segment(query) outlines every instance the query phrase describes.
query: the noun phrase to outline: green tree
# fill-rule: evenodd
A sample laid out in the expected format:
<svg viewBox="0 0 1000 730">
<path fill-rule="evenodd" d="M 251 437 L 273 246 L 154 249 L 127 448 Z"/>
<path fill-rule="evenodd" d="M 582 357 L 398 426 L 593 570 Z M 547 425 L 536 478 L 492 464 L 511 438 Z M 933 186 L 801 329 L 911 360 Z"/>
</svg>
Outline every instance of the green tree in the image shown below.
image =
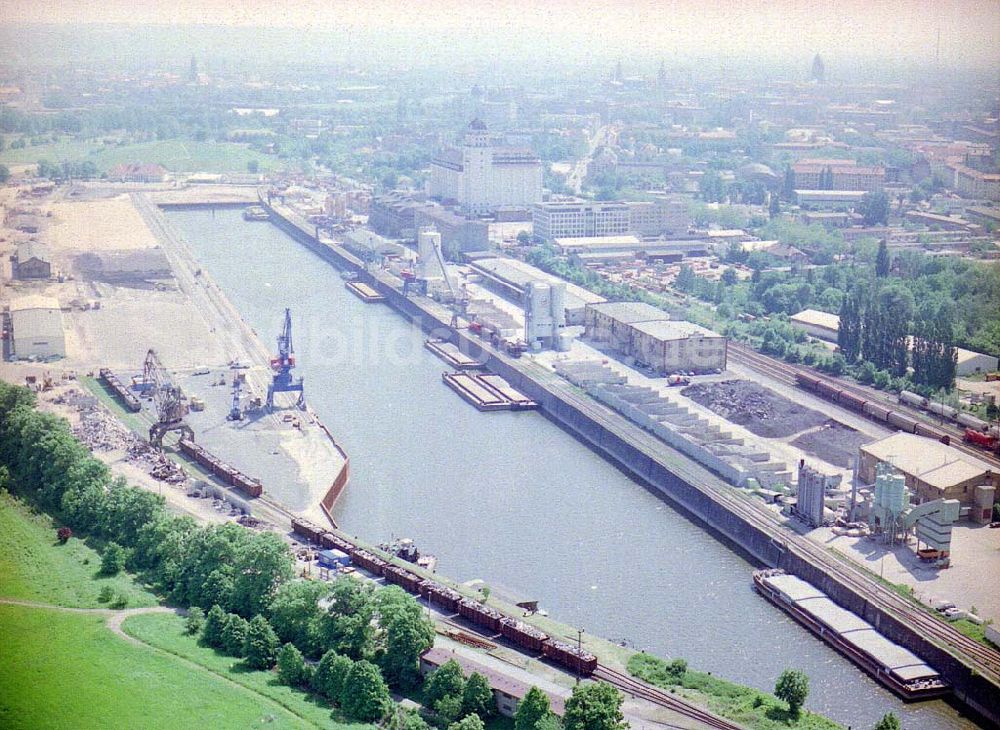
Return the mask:
<svg viewBox="0 0 1000 730">
<path fill-rule="evenodd" d="M 126 559 L 126 553 L 123 547 L 115 542 L 109 542 L 105 547 L 102 557 L 101 574 L 110 576 L 115 575 L 124 570 Z"/>
<path fill-rule="evenodd" d="M 270 532 L 250 533 L 250 539 L 244 542 L 235 554 L 233 600 L 235 611 L 244 616 L 252 616 L 265 611 L 279 586 L 293 576 L 293 558 L 288 547 L 277 534 Z"/>
<path fill-rule="evenodd" d="M 376 666 L 364 659 L 353 664 L 346 677 L 341 698 L 341 708 L 352 719 L 363 722 L 372 722 L 381 719 L 392 705 L 389 690 Z"/>
<path fill-rule="evenodd" d="M 308 654 L 313 654 L 317 645 L 319 624 L 323 612 L 318 603 L 330 590 L 322 581 L 294 580 L 280 586 L 270 603 L 268 614 L 270 624 L 282 642 L 293 643 Z"/>
<path fill-rule="evenodd" d="M 313 684 L 316 691 L 331 701 L 339 702 L 342 694 L 345 681 L 353 663 L 348 657 L 338 654 L 333 650 L 329 650 L 323 656 L 318 664 L 314 678 Z"/>
<path fill-rule="evenodd" d="M 784 175 L 782 190 L 782 196 L 786 202 L 794 202 L 795 198 L 795 177 L 793 169 L 790 165 L 786 165 Z"/>
<path fill-rule="evenodd" d="M 252 159 L 247 161 L 247 169 L 248 173 L 253 174 L 257 174 L 259 171 L 259 161 Z"/>
<path fill-rule="evenodd" d="M 859 211 L 863 218 L 864 223 L 869 226 L 880 225 L 884 225 L 887 223 L 890 207 L 889 199 L 887 194 L 881 191 L 870 192 L 865 193 L 861 200 L 859 207 Z"/>
<path fill-rule="evenodd" d="M 397 707 L 386 725 L 386 730 L 430 730 L 430 726 L 425 722 L 416 709 L 403 709 Z"/>
<path fill-rule="evenodd" d="M 886 239 L 883 238 L 879 243 L 876 258 L 875 270 L 877 278 L 886 278 L 890 274 L 891 262 Z"/>
<path fill-rule="evenodd" d="M 628 726 L 621 711 L 622 695 L 612 686 L 603 682 L 576 685 L 570 698 L 566 701 L 563 722 L 565 730 L 625 730 Z"/>
<path fill-rule="evenodd" d="M 861 334 L 862 325 L 861 314 L 856 298 L 852 295 L 844 296 L 839 315 L 838 345 L 846 360 L 851 363 L 857 362 L 861 354 L 862 339 Z"/>
<path fill-rule="evenodd" d="M 778 217 L 781 213 L 780 199 L 777 194 L 771 194 L 769 205 L 769 218 L 773 219 Z"/>
<path fill-rule="evenodd" d="M 692 292 L 695 286 L 697 277 L 692 267 L 687 264 L 682 264 L 674 281 L 674 287 L 680 291 L 688 293 Z"/>
<path fill-rule="evenodd" d="M 384 653 L 379 660 L 385 677 L 390 684 L 398 686 L 412 686 L 419 675 L 418 667 L 420 655 L 432 646 L 435 634 L 433 624 L 413 598 L 396 585 L 379 590 L 377 597 L 378 622 L 384 633 Z"/>
<path fill-rule="evenodd" d="M 279 640 L 270 623 L 263 616 L 258 615 L 251 620 L 247 631 L 244 651 L 247 667 L 263 670 L 272 668 L 276 661 L 279 644 Z"/>
<path fill-rule="evenodd" d="M 729 286 L 735 285 L 738 281 L 738 276 L 736 270 L 728 266 L 723 272 L 720 278 L 721 281 L 724 285 Z"/>
<path fill-rule="evenodd" d="M 185 630 L 188 635 L 196 635 L 200 633 L 205 621 L 205 615 L 203 610 L 198 607 L 193 607 L 188 610 L 185 622 Z"/>
<path fill-rule="evenodd" d="M 221 636 L 221 649 L 227 654 L 234 656 L 243 656 L 245 646 L 249 628 L 248 622 L 240 616 L 236 614 L 228 614 L 222 629 Z"/>
<path fill-rule="evenodd" d="M 532 686 L 519 704 L 514 717 L 514 724 L 515 730 L 537 730 L 539 722 L 550 714 L 548 696 L 538 688 Z"/>
<path fill-rule="evenodd" d="M 465 680 L 460 665 L 454 660 L 448 660 L 429 675 L 424 687 L 424 696 L 430 706 L 434 707 L 439 700 L 448 696 L 462 696 L 465 684 Z"/>
<path fill-rule="evenodd" d="M 10 171 L 8 167 L 4 164 L 0 164 L 0 184 L 6 183 L 10 178 Z"/>
<path fill-rule="evenodd" d="M 473 714 L 465 717 L 460 720 L 449 725 L 448 730 L 485 730 L 485 726 L 482 719 L 477 715 Z"/>
<path fill-rule="evenodd" d="M 806 674 L 799 670 L 791 669 L 786 669 L 781 674 L 776 682 L 774 694 L 780 699 L 786 702 L 792 715 L 797 717 L 809 693 L 809 680 Z"/>
<path fill-rule="evenodd" d="M 483 719 L 488 719 L 494 712 L 496 708 L 494 696 L 488 681 L 481 674 L 473 672 L 466 681 L 462 696 L 462 714 L 467 715 L 476 715 Z"/>
<path fill-rule="evenodd" d="M 293 687 L 303 686 L 307 677 L 306 666 L 302 653 L 293 644 L 287 643 L 280 648 L 277 657 L 277 672 L 279 681 L 283 684 Z"/>
<path fill-rule="evenodd" d="M 873 730 L 901 730 L 901 724 L 897 716 L 894 713 L 890 712 L 885 714 L 874 727 Z"/>
<path fill-rule="evenodd" d="M 358 659 L 373 655 L 375 631 L 373 621 L 375 608 L 374 590 L 371 586 L 353 578 L 346 577 L 334 582 L 331 588 L 329 608 L 319 622 L 319 642 L 324 649 L 333 649 L 354 659 Z"/>
<path fill-rule="evenodd" d="M 214 604 L 208 612 L 206 618 L 202 631 L 201 638 L 202 643 L 207 646 L 217 648 L 221 646 L 222 642 L 222 631 L 226 622 L 226 613 L 218 604 Z"/>
</svg>

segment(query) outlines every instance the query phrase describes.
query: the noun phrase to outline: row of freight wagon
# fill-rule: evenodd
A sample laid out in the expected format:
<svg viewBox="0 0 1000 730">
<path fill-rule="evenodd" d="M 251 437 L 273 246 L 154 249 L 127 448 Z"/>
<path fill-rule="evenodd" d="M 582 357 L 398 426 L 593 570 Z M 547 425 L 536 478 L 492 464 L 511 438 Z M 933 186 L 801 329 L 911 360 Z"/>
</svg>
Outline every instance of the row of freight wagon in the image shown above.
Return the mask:
<svg viewBox="0 0 1000 730">
<path fill-rule="evenodd" d="M 191 440 L 186 438 L 179 441 L 178 445 L 182 453 L 191 458 L 197 463 L 226 484 L 236 488 L 252 498 L 260 497 L 263 492 L 262 482 L 244 474 L 230 465 L 222 461 Z"/>
<path fill-rule="evenodd" d="M 532 652 L 540 652 L 546 657 L 580 675 L 590 675 L 596 669 L 597 660 L 594 655 L 570 644 L 553 639 L 538 629 L 470 598 L 463 597 L 459 592 L 435 581 L 424 578 L 404 568 L 397 566 L 306 520 L 292 518 L 292 532 L 326 549 L 336 549 L 349 555 L 355 565 L 374 575 L 384 577 L 387 583 L 397 585 L 408 592 L 425 598 L 430 604 L 452 613 L 456 613 L 475 625 L 506 638 L 516 645 Z"/>
<path fill-rule="evenodd" d="M 109 368 L 101 368 L 99 371 L 99 379 L 109 388 L 114 392 L 123 403 L 127 410 L 136 413 L 141 411 L 141 403 L 137 396 L 123 384 L 115 374 Z"/>
<path fill-rule="evenodd" d="M 800 387 L 810 390 L 827 399 L 839 403 L 873 418 L 890 424 L 903 431 L 935 439 L 945 444 L 950 444 L 950 435 L 941 430 L 917 420 L 874 400 L 865 399 L 853 391 L 837 383 L 800 370 L 796 372 L 796 379 Z"/>
<path fill-rule="evenodd" d="M 987 450 L 996 451 L 1000 445 L 1000 427 L 994 425 L 969 413 L 961 411 L 948 405 L 930 400 L 916 393 L 904 390 L 900 392 L 899 397 L 900 402 L 922 409 L 954 422 L 965 429 L 962 440 Z"/>
</svg>

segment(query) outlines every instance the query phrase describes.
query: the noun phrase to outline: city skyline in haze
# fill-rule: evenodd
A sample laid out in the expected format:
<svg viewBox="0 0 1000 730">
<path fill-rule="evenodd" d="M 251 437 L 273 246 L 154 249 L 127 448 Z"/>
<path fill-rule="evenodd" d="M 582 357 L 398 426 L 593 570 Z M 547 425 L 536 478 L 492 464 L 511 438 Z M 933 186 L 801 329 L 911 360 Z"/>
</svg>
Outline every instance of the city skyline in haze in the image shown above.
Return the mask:
<svg viewBox="0 0 1000 730">
<path fill-rule="evenodd" d="M 505 0 L 488 5 L 466 0 L 437 0 L 419 4 L 377 0 L 363 4 L 309 0 L 290 2 L 179 0 L 167 8 L 158 2 L 109 0 L 101 4 L 61 0 L 42 5 L 26 0 L 7 1 L 0 34 L 16 42 L 17 25 L 76 25 L 129 25 L 169 26 L 176 30 L 198 26 L 244 29 L 290 29 L 303 36 L 332 37 L 358 44 L 357 55 L 370 60 L 380 49 L 360 48 L 375 40 L 388 60 L 411 57 L 415 63 L 446 63 L 450 55 L 463 61 L 536 57 L 543 61 L 568 63 L 605 58 L 664 58 L 669 63 L 695 58 L 723 57 L 738 62 L 803 60 L 818 52 L 835 67 L 853 60 L 881 60 L 893 65 L 932 64 L 938 52 L 943 66 L 997 68 L 1000 54 L 1000 2 L 964 0 L 872 3 L 854 0 L 833 3 L 810 0 L 770 3 L 756 0 L 740 3 L 700 2 L 693 0 L 555 1 L 542 4 Z M 350 58 L 352 48 L 338 48 L 341 57 Z M 219 49 L 231 53 L 247 49 Z"/>
</svg>

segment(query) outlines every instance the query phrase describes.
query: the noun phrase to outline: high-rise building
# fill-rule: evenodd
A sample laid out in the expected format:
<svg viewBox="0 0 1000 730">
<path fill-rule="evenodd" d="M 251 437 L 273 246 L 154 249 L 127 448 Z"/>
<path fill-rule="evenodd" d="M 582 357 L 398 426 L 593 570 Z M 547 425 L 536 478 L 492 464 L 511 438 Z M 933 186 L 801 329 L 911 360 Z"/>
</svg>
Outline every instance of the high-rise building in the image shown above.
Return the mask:
<svg viewBox="0 0 1000 730">
<path fill-rule="evenodd" d="M 527 207 L 542 199 L 542 165 L 537 155 L 532 150 L 505 146 L 496 135 L 491 135 L 483 122 L 477 118 L 469 126 L 460 147 L 446 150 L 432 160 L 429 192 L 431 196 L 446 202 L 452 201 L 458 204 L 467 215 L 488 214 L 502 207 Z"/>
</svg>

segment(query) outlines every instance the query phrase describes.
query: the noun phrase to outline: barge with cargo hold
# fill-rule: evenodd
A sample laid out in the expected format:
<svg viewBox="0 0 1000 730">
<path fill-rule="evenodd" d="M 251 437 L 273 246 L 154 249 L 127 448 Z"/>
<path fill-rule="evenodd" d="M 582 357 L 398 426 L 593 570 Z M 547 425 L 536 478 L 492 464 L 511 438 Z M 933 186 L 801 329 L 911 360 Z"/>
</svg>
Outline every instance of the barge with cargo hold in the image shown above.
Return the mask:
<svg viewBox="0 0 1000 730">
<path fill-rule="evenodd" d="M 889 640 L 868 623 L 853 613 L 837 605 L 824 593 L 807 582 L 780 569 L 757 570 L 753 574 L 754 586 L 758 592 L 851 660 L 874 678 L 906 701 L 914 701 L 935 698 L 948 694 L 950 689 L 939 673 L 910 651 Z"/>
</svg>

